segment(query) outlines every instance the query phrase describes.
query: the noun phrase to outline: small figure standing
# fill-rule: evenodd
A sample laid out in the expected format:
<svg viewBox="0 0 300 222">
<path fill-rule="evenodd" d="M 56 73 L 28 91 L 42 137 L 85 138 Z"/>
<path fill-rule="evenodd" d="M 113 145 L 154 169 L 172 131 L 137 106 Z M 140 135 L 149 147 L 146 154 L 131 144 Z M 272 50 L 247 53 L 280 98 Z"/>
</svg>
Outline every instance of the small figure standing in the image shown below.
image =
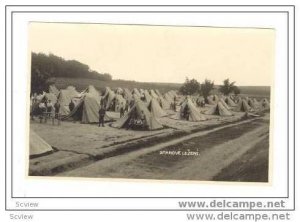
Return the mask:
<svg viewBox="0 0 300 222">
<path fill-rule="evenodd" d="M 106 111 L 102 105 L 99 110 L 99 128 L 102 124 L 102 127 L 104 127 L 104 119 L 106 112 Z"/>
<path fill-rule="evenodd" d="M 54 105 L 55 113 L 55 117 L 58 121 L 58 125 L 60 125 L 60 113 L 59 115 L 60 107 L 60 103 L 57 101 Z"/>
</svg>

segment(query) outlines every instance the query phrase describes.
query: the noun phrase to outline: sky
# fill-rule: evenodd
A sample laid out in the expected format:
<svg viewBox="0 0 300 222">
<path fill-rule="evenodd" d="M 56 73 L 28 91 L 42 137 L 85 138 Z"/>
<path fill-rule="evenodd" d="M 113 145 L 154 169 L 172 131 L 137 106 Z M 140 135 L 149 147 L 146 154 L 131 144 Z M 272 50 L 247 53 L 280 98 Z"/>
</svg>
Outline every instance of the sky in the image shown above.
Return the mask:
<svg viewBox="0 0 300 222">
<path fill-rule="evenodd" d="M 30 22 L 29 27 L 29 49 L 33 52 L 51 53 L 68 60 L 74 59 L 86 64 L 93 70 L 103 73 L 110 73 L 114 79 L 133 80 L 143 82 L 161 82 L 180 83 L 184 82 L 186 77 L 196 79 L 201 83 L 205 78 L 212 80 L 217 84 L 221 84 L 224 79 L 228 78 L 238 85 L 256 86 L 260 85 L 271 86 L 274 73 L 275 47 L 275 30 L 271 29 L 238 28 L 158 26 L 128 25 L 94 24 L 50 23 L 44 23 Z"/>
</svg>

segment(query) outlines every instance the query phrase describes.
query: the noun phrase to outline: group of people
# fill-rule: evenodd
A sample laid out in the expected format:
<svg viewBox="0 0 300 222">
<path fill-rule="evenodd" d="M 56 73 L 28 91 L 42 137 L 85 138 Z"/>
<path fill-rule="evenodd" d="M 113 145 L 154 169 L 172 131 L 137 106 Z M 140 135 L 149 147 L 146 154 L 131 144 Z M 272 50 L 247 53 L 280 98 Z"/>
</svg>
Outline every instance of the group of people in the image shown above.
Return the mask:
<svg viewBox="0 0 300 222">
<path fill-rule="evenodd" d="M 30 114 L 31 120 L 34 120 L 33 116 L 36 115 L 39 117 L 40 123 L 42 123 L 44 119 L 45 124 L 48 121 L 46 120 L 51 118 L 53 126 L 56 118 L 58 121 L 58 125 L 60 125 L 60 114 L 59 116 L 60 105 L 58 101 L 57 102 L 53 104 L 51 100 L 44 97 L 40 102 L 36 97 L 37 96 L 33 96 L 31 99 L 31 107 Z"/>
<path fill-rule="evenodd" d="M 127 129 L 137 129 L 135 128 L 142 129 L 147 129 L 148 127 L 145 114 L 144 113 L 142 109 L 140 114 L 139 116 L 136 110 L 133 110 L 131 113 L 130 111 L 129 122 L 127 126 Z"/>
</svg>

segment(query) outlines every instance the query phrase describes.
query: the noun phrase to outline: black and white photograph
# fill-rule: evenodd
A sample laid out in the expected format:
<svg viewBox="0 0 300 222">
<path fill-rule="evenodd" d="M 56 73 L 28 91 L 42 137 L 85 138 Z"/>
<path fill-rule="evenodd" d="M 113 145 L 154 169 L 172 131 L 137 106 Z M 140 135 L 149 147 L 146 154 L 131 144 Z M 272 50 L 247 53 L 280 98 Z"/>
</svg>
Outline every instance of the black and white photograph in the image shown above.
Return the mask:
<svg viewBox="0 0 300 222">
<path fill-rule="evenodd" d="M 271 179 L 271 127 L 273 107 L 273 87 L 275 63 L 275 41 L 276 29 L 259 27 L 167 26 L 169 25 L 138 24 L 54 23 L 32 21 L 28 26 L 30 82 L 28 84 L 30 91 L 28 95 L 28 121 L 29 125 L 28 140 L 28 176 L 66 177 L 78 178 L 133 179 L 180 181 L 248 182 L 269 183 Z"/>
</svg>

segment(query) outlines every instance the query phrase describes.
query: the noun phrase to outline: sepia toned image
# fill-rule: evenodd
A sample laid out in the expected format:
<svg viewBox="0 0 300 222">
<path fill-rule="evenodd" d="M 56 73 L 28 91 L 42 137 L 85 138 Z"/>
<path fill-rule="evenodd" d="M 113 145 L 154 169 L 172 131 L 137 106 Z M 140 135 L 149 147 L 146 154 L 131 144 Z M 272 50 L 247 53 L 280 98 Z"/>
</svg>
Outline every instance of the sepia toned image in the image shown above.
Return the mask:
<svg viewBox="0 0 300 222">
<path fill-rule="evenodd" d="M 250 182 L 270 182 L 270 129 L 272 103 L 271 94 L 274 75 L 275 43 L 275 30 L 270 28 L 210 27 L 104 24 L 62 23 L 47 23 L 31 22 L 28 27 L 29 44 L 30 88 L 29 143 L 29 176 L 109 178 L 200 181 Z"/>
</svg>

